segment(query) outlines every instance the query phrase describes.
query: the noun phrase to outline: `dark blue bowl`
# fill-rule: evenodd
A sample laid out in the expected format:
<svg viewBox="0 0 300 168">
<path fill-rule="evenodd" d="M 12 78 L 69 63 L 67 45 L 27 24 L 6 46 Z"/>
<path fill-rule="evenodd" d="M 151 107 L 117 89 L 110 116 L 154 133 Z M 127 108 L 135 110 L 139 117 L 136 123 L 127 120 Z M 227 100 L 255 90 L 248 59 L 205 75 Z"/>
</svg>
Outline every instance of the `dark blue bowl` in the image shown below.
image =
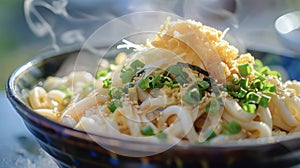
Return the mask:
<svg viewBox="0 0 300 168">
<path fill-rule="evenodd" d="M 27 127 L 36 138 L 42 148 L 52 156 L 60 167 L 145 167 L 149 168 L 166 167 L 252 167 L 289 167 L 300 164 L 300 136 L 296 135 L 277 138 L 268 138 L 256 140 L 252 140 L 241 143 L 221 145 L 192 145 L 184 146 L 176 145 L 169 149 L 161 153 L 144 157 L 130 157 L 116 154 L 106 149 L 108 147 L 118 152 L 125 151 L 128 153 L 149 154 L 149 151 L 154 151 L 164 147 L 165 144 L 157 144 L 125 140 L 109 137 L 97 135 L 91 136 L 85 132 L 76 130 L 62 125 L 46 118 L 34 112 L 23 97 L 25 93 L 40 81 L 50 75 L 54 75 L 67 59 L 76 58 L 78 51 L 73 51 L 68 51 L 48 53 L 37 57 L 27 63 L 23 64 L 13 72 L 8 80 L 6 88 L 7 96 L 13 106 L 23 119 Z M 269 65 L 277 65 L 273 67 L 283 70 L 293 79 L 300 79 L 297 70 L 300 66 L 300 60 L 295 58 L 281 56 L 258 52 L 252 53 L 256 55 Z M 95 142 L 95 137 L 100 144 Z"/>
</svg>

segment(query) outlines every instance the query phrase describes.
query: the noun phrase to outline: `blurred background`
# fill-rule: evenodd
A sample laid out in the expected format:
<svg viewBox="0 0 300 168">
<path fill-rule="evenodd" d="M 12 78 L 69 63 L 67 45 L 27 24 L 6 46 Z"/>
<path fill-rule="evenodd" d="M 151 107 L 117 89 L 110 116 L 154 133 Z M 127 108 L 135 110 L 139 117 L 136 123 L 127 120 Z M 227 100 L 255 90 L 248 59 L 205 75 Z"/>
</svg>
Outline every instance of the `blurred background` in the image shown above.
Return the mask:
<svg viewBox="0 0 300 168">
<path fill-rule="evenodd" d="M 1 69 L 0 76 L 0 90 L 4 90 L 5 83 L 9 75 L 12 71 L 14 69 L 19 65 L 30 58 L 35 52 L 34 49 L 38 49 L 38 46 L 34 46 L 34 41 L 36 42 L 38 39 L 29 29 L 24 18 L 23 5 L 23 0 L 1 0 L 0 3 L 0 65 Z"/>
<path fill-rule="evenodd" d="M 292 51 L 281 44 L 276 35 L 274 28 L 274 23 L 275 19 L 284 13 L 300 9 L 300 0 L 288 0 L 284 1 L 280 0 L 255 0 L 251 1 L 245 0 L 133 0 L 123 1 L 101 0 L 24 0 L 0 0 L 0 65 L 1 69 L 0 76 L 0 90 L 4 90 L 7 79 L 13 70 L 33 57 L 41 53 L 51 50 L 58 50 L 62 47 L 82 44 L 87 37 L 100 26 L 112 19 L 129 13 L 154 10 L 158 10 L 168 12 L 175 13 L 180 16 L 197 20 L 214 27 L 223 30 L 227 27 L 231 28 L 230 32 L 233 38 L 233 42 L 242 48 L 247 48 L 292 56 L 300 55 L 296 52 Z"/>
</svg>

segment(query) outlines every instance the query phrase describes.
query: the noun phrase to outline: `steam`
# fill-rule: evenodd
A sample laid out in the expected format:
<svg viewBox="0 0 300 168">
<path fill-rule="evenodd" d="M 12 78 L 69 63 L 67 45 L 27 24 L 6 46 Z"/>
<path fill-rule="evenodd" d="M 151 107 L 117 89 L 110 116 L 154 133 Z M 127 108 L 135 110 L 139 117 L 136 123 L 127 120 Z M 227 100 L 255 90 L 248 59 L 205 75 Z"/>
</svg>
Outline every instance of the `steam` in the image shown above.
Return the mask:
<svg viewBox="0 0 300 168">
<path fill-rule="evenodd" d="M 44 36 L 48 34 L 49 34 L 52 40 L 52 46 L 55 50 L 59 50 L 59 46 L 57 44 L 56 36 L 52 28 L 42 15 L 38 12 L 37 8 L 39 7 L 43 7 L 48 9 L 54 13 L 58 15 L 61 15 L 65 17 L 68 17 L 68 15 L 65 8 L 68 2 L 67 0 L 62 0 L 49 2 L 41 0 L 26 0 L 24 4 L 24 6 L 25 18 L 29 26 L 33 33 L 40 37 Z"/>
<path fill-rule="evenodd" d="M 115 17 L 111 14 L 106 14 L 105 16 L 97 17 L 91 15 L 87 13 L 78 10 L 72 13 L 72 9 L 68 9 L 68 5 L 72 5 L 76 7 L 76 1 L 72 1 L 64 0 L 25 0 L 24 5 L 24 10 L 25 18 L 27 22 L 29 27 L 34 34 L 39 37 L 49 37 L 50 43 L 50 48 L 49 50 L 53 49 L 57 51 L 61 50 L 61 48 L 68 46 L 79 46 L 83 44 L 86 39 L 98 26 L 103 24 L 109 20 Z"/>
<path fill-rule="evenodd" d="M 229 27 L 230 29 L 226 38 L 240 49 L 244 48 L 242 43 L 235 35 L 239 25 L 236 13 L 240 4 L 238 0 L 162 0 L 146 0 L 142 3 L 138 0 L 119 1 L 103 0 L 99 1 L 95 0 L 85 0 L 84 2 L 79 0 L 25 0 L 24 5 L 25 18 L 29 27 L 36 36 L 49 38 L 50 42 L 50 50 L 53 49 L 57 51 L 64 47 L 73 46 L 79 47 L 84 44 L 87 39 L 100 27 L 112 20 L 121 16 L 136 12 L 155 11 L 162 11 L 180 16 L 184 18 L 194 19 L 210 26 L 223 30 Z M 145 18 L 142 23 L 142 24 L 146 23 Z"/>
</svg>

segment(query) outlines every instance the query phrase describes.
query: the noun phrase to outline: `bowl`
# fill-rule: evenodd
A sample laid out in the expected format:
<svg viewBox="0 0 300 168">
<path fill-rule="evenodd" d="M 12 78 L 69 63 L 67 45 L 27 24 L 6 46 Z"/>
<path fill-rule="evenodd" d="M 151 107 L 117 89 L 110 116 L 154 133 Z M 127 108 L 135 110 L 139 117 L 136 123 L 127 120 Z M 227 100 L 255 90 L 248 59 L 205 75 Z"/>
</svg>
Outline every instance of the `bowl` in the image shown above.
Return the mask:
<svg viewBox="0 0 300 168">
<path fill-rule="evenodd" d="M 194 144 L 188 145 L 176 145 L 163 152 L 153 155 L 146 155 L 152 152 L 164 147 L 165 144 L 159 144 L 129 140 L 124 140 L 112 137 L 108 137 L 103 135 L 93 135 L 68 127 L 55 122 L 44 117 L 36 113 L 29 107 L 28 103 L 24 97 L 29 89 L 48 76 L 56 74 L 66 61 L 73 59 L 78 55 L 79 51 L 75 49 L 65 49 L 59 52 L 52 52 L 43 54 L 36 57 L 22 65 L 13 72 L 9 78 L 6 87 L 7 96 L 12 105 L 22 118 L 27 128 L 36 138 L 41 147 L 54 158 L 59 167 L 145 167 L 149 168 L 172 167 L 176 167 L 180 168 L 185 167 L 289 167 L 300 164 L 300 136 L 296 135 L 277 137 L 259 139 L 233 143 L 213 145 L 198 145 Z M 254 52 L 254 54 L 271 66 L 278 67 L 285 67 L 286 72 L 291 78 L 300 79 L 299 74 L 295 72 L 295 68 L 299 68 L 300 60 L 296 58 L 267 54 L 269 53 Z M 119 153 L 126 152 L 144 154 L 144 157 L 130 157 L 125 155 L 117 154 L 106 148 L 113 149 Z M 94 142 L 97 137 L 97 142 L 101 142 L 101 144 Z"/>
</svg>

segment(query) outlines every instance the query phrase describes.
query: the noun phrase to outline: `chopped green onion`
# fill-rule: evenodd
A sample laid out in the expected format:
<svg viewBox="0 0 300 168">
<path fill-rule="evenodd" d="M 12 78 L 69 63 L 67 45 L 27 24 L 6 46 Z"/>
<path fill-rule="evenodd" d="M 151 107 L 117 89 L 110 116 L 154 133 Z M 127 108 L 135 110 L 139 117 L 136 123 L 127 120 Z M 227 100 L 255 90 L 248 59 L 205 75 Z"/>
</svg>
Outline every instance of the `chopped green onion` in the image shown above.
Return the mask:
<svg viewBox="0 0 300 168">
<path fill-rule="evenodd" d="M 257 75 L 256 79 L 257 79 L 263 82 L 266 80 L 263 76 L 259 74 L 260 75 Z"/>
<path fill-rule="evenodd" d="M 150 75 L 146 78 L 150 81 L 148 82 L 152 82 L 154 79 L 155 78 L 154 75 Z"/>
<path fill-rule="evenodd" d="M 159 131 L 156 135 L 157 138 L 162 140 L 166 140 L 167 138 L 167 134 L 165 132 L 161 131 Z"/>
<path fill-rule="evenodd" d="M 262 90 L 264 86 L 262 81 L 258 79 L 255 79 L 252 83 L 252 84 L 257 90 L 261 91 Z"/>
<path fill-rule="evenodd" d="M 103 88 L 109 88 L 111 85 L 111 78 L 106 78 L 108 79 L 103 80 L 102 84 L 103 82 Z"/>
<path fill-rule="evenodd" d="M 226 84 L 226 88 L 230 91 L 234 91 L 235 87 L 235 85 L 231 82 L 227 82 Z"/>
<path fill-rule="evenodd" d="M 261 74 L 268 75 L 268 73 L 270 70 L 268 66 L 263 66 L 259 71 Z"/>
<path fill-rule="evenodd" d="M 233 92 L 228 92 L 231 96 L 236 97 L 238 97 L 238 92 L 232 91 Z"/>
<path fill-rule="evenodd" d="M 161 88 L 165 85 L 162 83 L 162 80 L 159 73 L 158 75 L 157 73 L 157 75 L 150 77 L 152 78 L 151 81 L 149 77 L 151 76 L 148 77 L 150 85 L 150 88 L 154 89 L 155 88 Z"/>
<path fill-rule="evenodd" d="M 98 79 L 98 78 L 106 76 L 108 74 L 108 70 L 101 70 L 103 71 L 98 71 L 96 74 L 96 79 Z"/>
<path fill-rule="evenodd" d="M 249 92 L 246 96 L 246 100 L 248 101 L 252 101 L 256 103 L 258 103 L 261 96 L 254 92 Z"/>
<path fill-rule="evenodd" d="M 263 93 L 275 94 L 276 92 L 276 86 L 272 84 L 268 83 L 266 83 L 264 84 Z"/>
<path fill-rule="evenodd" d="M 205 90 L 209 88 L 210 86 L 209 82 L 205 81 L 198 81 L 196 82 L 199 87 L 199 90 Z"/>
<path fill-rule="evenodd" d="M 247 78 L 241 78 L 239 84 L 240 82 L 240 85 L 243 89 L 248 90 L 248 84 L 249 86 L 248 82 L 249 84 L 249 79 Z"/>
<path fill-rule="evenodd" d="M 155 135 L 153 129 L 150 125 L 148 125 L 144 127 L 141 129 L 141 134 L 145 136 L 150 136 Z"/>
<path fill-rule="evenodd" d="M 108 109 L 113 113 L 114 111 L 115 113 L 115 111 L 118 107 L 122 107 L 122 102 L 119 100 L 115 99 L 113 100 L 107 104 Z"/>
<path fill-rule="evenodd" d="M 121 69 L 120 78 L 121 76 L 122 82 L 122 83 L 126 83 L 131 82 L 136 74 L 136 72 L 131 68 L 125 68 L 125 67 Z"/>
<path fill-rule="evenodd" d="M 111 89 L 110 87 L 109 93 L 108 93 L 111 98 L 114 99 L 120 99 L 122 96 L 122 90 L 121 89 L 116 87 L 112 87 Z"/>
<path fill-rule="evenodd" d="M 178 83 L 174 83 L 172 87 L 171 86 L 172 90 L 174 88 L 179 88 L 180 86 Z"/>
<path fill-rule="evenodd" d="M 269 70 L 271 69 L 267 66 L 263 66 L 262 62 L 259 60 L 257 59 L 255 60 L 254 69 L 260 73 L 260 74 L 269 75 L 276 76 L 280 79 L 281 78 L 281 74 L 277 71 L 275 71 Z M 264 81 L 263 79 L 262 81 Z"/>
<path fill-rule="evenodd" d="M 174 83 L 173 83 L 172 79 L 168 77 L 164 77 L 164 85 L 169 86 L 167 87 L 173 88 Z"/>
<path fill-rule="evenodd" d="M 227 123 L 222 124 L 222 133 L 228 135 L 234 135 L 240 133 L 242 128 L 241 129 L 241 125 L 235 121 L 231 121 L 231 122 L 227 124 Z"/>
<path fill-rule="evenodd" d="M 177 76 L 177 78 L 176 76 L 174 80 L 178 83 L 182 85 L 187 82 L 187 80 L 181 76 Z"/>
<path fill-rule="evenodd" d="M 234 85 L 239 84 L 239 80 L 240 80 L 238 75 L 236 74 L 232 74 L 232 82 Z"/>
<path fill-rule="evenodd" d="M 146 89 L 150 88 L 149 81 L 149 79 L 147 78 L 143 78 L 139 81 L 138 86 L 142 89 Z"/>
<path fill-rule="evenodd" d="M 67 106 L 70 102 L 72 96 L 70 95 L 66 95 L 62 100 L 62 104 L 63 106 Z"/>
<path fill-rule="evenodd" d="M 128 83 L 124 86 L 123 91 L 124 93 L 128 93 L 128 89 L 133 87 L 135 86 L 131 83 Z"/>
<path fill-rule="evenodd" d="M 267 107 L 271 99 L 271 97 L 266 95 L 262 95 L 260 101 L 259 100 L 259 105 L 265 108 Z"/>
<path fill-rule="evenodd" d="M 130 64 L 130 67 L 134 69 L 135 71 L 139 68 L 141 68 L 145 66 L 145 64 L 139 60 L 138 59 L 136 60 Z"/>
<path fill-rule="evenodd" d="M 214 115 L 218 113 L 220 108 L 220 104 L 218 100 L 216 99 L 214 99 L 210 101 L 206 107 L 206 112 L 209 112 Z"/>
<path fill-rule="evenodd" d="M 246 76 L 250 75 L 252 71 L 250 66 L 249 63 L 247 63 L 245 64 L 239 65 L 238 68 L 239 72 L 241 75 L 242 76 Z"/>
<path fill-rule="evenodd" d="M 246 102 L 244 103 L 242 103 L 242 108 L 243 110 L 252 114 L 254 114 L 256 110 L 256 105 L 254 103 Z"/>
<path fill-rule="evenodd" d="M 254 69 L 257 71 L 259 71 L 263 66 L 263 64 L 261 60 L 257 59 L 255 59 Z"/>
<path fill-rule="evenodd" d="M 190 90 L 183 96 L 183 101 L 190 105 L 194 105 L 196 104 L 202 99 L 203 95 L 195 88 L 194 88 Z"/>
<path fill-rule="evenodd" d="M 247 94 L 247 90 L 246 90 L 242 88 L 241 87 L 237 95 L 238 98 L 241 99 L 245 98 L 245 97 Z"/>
</svg>

